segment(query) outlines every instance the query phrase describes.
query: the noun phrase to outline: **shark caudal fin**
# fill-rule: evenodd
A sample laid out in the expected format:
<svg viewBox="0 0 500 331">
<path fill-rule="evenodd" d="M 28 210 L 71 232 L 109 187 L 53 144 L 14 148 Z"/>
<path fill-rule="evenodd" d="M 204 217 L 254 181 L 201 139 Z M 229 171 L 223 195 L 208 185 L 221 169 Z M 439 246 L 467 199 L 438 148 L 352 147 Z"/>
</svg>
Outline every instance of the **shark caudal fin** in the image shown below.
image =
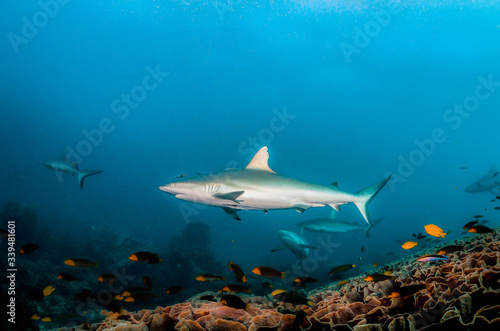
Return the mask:
<svg viewBox="0 0 500 331">
<path fill-rule="evenodd" d="M 80 188 L 83 189 L 84 179 L 87 177 L 98 174 L 104 172 L 101 170 L 78 170 L 78 177 Z"/>
<path fill-rule="evenodd" d="M 357 193 L 358 200 L 353 202 L 358 208 L 366 221 L 372 227 L 372 223 L 370 219 L 367 207 L 371 201 L 375 196 L 391 178 L 391 175 L 385 179 L 378 182 L 364 189 Z"/>
<path fill-rule="evenodd" d="M 368 226 L 364 228 L 364 231 L 367 239 L 369 239 L 369 232 L 372 228 L 383 220 L 383 218 L 378 218 L 380 219 L 377 219 L 373 221 L 371 226 Z"/>
</svg>

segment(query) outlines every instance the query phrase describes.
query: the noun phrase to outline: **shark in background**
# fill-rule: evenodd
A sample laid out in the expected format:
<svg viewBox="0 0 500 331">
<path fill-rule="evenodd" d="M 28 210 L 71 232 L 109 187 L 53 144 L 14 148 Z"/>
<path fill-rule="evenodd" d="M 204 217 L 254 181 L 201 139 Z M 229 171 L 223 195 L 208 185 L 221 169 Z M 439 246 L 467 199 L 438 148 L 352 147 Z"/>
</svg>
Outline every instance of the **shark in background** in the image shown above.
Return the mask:
<svg viewBox="0 0 500 331">
<path fill-rule="evenodd" d="M 263 211 L 285 209 L 294 209 L 301 213 L 310 208 L 329 206 L 340 212 L 339 206 L 348 203 L 355 203 L 367 223 L 371 225 L 370 219 L 367 207 L 375 196 L 389 180 L 390 176 L 356 193 L 350 193 L 339 190 L 335 182 L 331 185 L 319 185 L 280 175 L 270 169 L 268 162 L 269 156 L 267 147 L 264 146 L 258 151 L 250 162 L 243 170 L 226 170 L 215 173 L 202 175 L 198 174 L 190 175 L 188 179 L 181 175 L 180 180 L 163 185 L 159 189 L 173 195 L 179 199 L 205 205 L 220 207 L 236 220 L 240 220 L 237 214 L 237 210 L 259 210 Z"/>
<path fill-rule="evenodd" d="M 310 249 L 316 249 L 317 247 L 310 246 L 304 237 L 292 231 L 283 230 L 278 231 L 278 236 L 282 243 L 284 247 L 288 249 L 300 260 L 304 259 L 308 256 Z M 276 248 L 271 251 L 274 252 L 279 250 L 282 248 Z"/>
<path fill-rule="evenodd" d="M 315 232 L 326 233 L 343 233 L 355 231 L 363 231 L 368 239 L 371 228 L 380 222 L 382 218 L 373 221 L 372 225 L 365 226 L 361 226 L 343 221 L 336 218 L 336 211 L 333 209 L 328 218 L 310 220 L 301 222 L 296 225 L 303 229 Z"/>
<path fill-rule="evenodd" d="M 490 192 L 494 194 L 499 194 L 492 190 L 500 186 L 500 177 L 499 173 L 494 165 L 492 165 L 488 173 L 467 187 L 465 188 L 465 192 L 470 193 L 478 193 L 486 191 Z"/>
<path fill-rule="evenodd" d="M 84 179 L 90 176 L 102 173 L 102 170 L 87 170 L 79 169 L 77 163 L 73 163 L 63 156 L 50 160 L 43 163 L 48 168 L 55 171 L 72 174 L 74 177 L 75 173 L 78 177 L 79 184 L 81 189 L 83 189 Z"/>
</svg>

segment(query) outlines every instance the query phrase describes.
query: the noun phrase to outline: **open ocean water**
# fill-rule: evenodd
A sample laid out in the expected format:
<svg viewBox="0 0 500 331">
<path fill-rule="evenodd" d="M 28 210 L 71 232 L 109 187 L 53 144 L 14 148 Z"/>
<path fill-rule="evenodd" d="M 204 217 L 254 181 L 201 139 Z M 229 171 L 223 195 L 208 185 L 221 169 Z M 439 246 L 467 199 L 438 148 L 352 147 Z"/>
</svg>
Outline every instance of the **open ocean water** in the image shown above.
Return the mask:
<svg viewBox="0 0 500 331">
<path fill-rule="evenodd" d="M 132 310 L 173 305 L 204 291 L 216 291 L 225 284 L 196 281 L 200 274 L 217 274 L 235 283 L 227 262 L 240 264 L 255 295 L 267 295 L 272 289 L 261 287 L 264 280 L 250 271 L 257 266 L 267 266 L 295 275 L 306 275 L 319 280 L 312 288 L 368 272 L 374 263 L 387 264 L 435 244 L 437 239 L 427 234 L 423 226 L 433 223 L 447 233 L 441 244 L 465 236 L 462 227 L 478 215 L 490 229 L 500 225 L 500 177 L 496 184 L 500 118 L 500 1 L 304 1 L 187 0 L 99 1 L 43 0 L 30 2 L 7 0 L 0 3 L 0 152 L 0 214 L 2 230 L 15 229 L 15 244 L 2 234 L 0 268 L 15 276 L 2 280 L 1 292 L 6 304 L 15 301 L 14 315 L 8 306 L 1 327 L 33 329 L 98 322 L 110 303 Z M 294 210 L 240 211 L 238 222 L 219 209 L 182 201 L 158 189 L 180 175 L 244 168 L 261 146 L 269 147 L 269 167 L 281 175 L 323 185 L 337 182 L 340 190 L 353 193 L 393 175 L 368 207 L 372 219 L 383 219 L 371 229 L 369 238 L 361 231 L 328 234 L 306 231 L 302 235 L 311 247 L 309 258 L 299 260 L 288 249 L 270 252 L 281 245 L 278 230 L 301 232 L 298 222 L 329 217 L 331 207 L 311 208 L 302 214 Z M 128 287 L 144 287 L 143 276 L 151 277 L 153 297 L 140 303 L 110 300 Z M 46 162 L 62 157 L 78 169 L 97 169 L 103 172 L 88 177 L 80 189 L 78 175 L 47 169 Z M 343 205 L 337 217 L 347 223 L 368 226 L 357 208 L 351 203 Z M 125 276 L 126 283 L 113 289 L 97 280 L 100 275 L 115 272 Z M 131 253 L 143 251 L 159 254 L 162 263 L 152 264 L 130 260 Z M 491 187 L 476 193 L 465 192 L 467 187 L 487 175 Z M 78 258 L 98 262 L 94 268 L 74 268 L 63 261 Z M 326 275 L 334 266 L 357 264 L 343 276 L 337 278 Z M 400 247 L 420 233 L 428 237 L 409 251 Z M 20 254 L 21 246 L 30 243 L 40 247 L 30 254 Z M 174 284 L 185 288 L 176 295 L 166 295 L 165 290 Z M 73 297 L 88 288 L 94 301 Z M 79 281 L 58 280 L 60 273 L 73 274 Z M 274 289 L 292 286 L 285 280 L 274 280 Z M 56 288 L 51 295 L 40 294 L 48 285 Z"/>
</svg>

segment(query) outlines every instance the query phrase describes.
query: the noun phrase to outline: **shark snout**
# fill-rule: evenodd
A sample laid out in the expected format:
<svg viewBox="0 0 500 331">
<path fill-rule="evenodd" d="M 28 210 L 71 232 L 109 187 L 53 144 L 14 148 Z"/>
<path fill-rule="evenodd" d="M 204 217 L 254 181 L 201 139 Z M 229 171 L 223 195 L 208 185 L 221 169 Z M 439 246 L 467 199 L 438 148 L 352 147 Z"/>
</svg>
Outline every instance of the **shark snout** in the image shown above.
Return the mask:
<svg viewBox="0 0 500 331">
<path fill-rule="evenodd" d="M 159 189 L 167 193 L 174 194 L 176 194 L 175 190 L 176 184 L 174 183 L 168 183 L 164 185 L 159 187 Z"/>
</svg>

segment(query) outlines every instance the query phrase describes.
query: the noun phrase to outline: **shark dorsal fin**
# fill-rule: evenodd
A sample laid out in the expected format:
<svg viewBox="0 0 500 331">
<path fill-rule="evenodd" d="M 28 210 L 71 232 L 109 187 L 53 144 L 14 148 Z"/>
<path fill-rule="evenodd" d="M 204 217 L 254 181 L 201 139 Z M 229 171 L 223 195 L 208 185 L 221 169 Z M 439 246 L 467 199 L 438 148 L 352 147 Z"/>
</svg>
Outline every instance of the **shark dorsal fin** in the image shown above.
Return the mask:
<svg viewBox="0 0 500 331">
<path fill-rule="evenodd" d="M 246 169 L 262 170 L 271 173 L 275 173 L 273 174 L 277 173 L 270 169 L 268 163 L 269 155 L 267 146 L 264 146 L 257 152 L 249 163 L 245 168 Z"/>
<path fill-rule="evenodd" d="M 338 182 L 335 181 L 335 182 L 330 183 L 329 185 L 337 189 L 339 189 Z"/>
</svg>

